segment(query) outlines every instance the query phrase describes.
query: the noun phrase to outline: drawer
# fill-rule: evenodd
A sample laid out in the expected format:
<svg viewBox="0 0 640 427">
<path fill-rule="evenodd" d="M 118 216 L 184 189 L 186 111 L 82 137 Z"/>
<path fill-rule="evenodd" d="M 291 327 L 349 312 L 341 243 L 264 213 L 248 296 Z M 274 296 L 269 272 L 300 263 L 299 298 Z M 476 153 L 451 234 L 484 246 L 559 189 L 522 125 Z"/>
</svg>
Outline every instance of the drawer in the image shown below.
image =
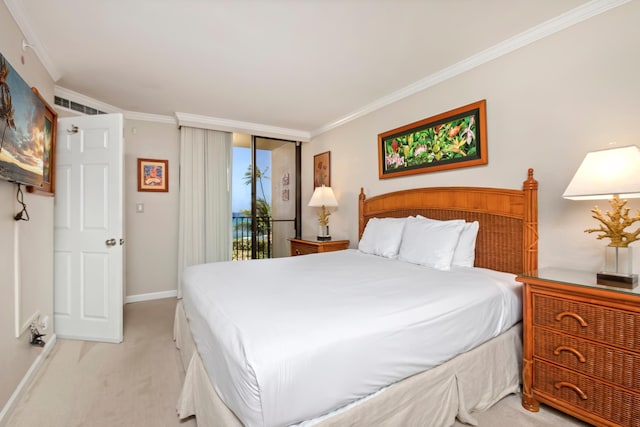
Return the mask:
<svg viewBox="0 0 640 427">
<path fill-rule="evenodd" d="M 618 388 L 542 361 L 534 360 L 533 389 L 534 394 L 540 392 L 590 413 L 621 425 L 636 427 L 640 427 L 640 395 L 624 389 Z"/>
<path fill-rule="evenodd" d="M 318 253 L 318 249 L 317 246 L 311 245 L 306 245 L 299 243 L 292 243 L 290 248 L 291 254 L 289 255 L 293 256 L 311 254 Z"/>
<path fill-rule="evenodd" d="M 534 328 L 534 357 L 538 357 L 588 375 L 633 389 L 640 390 L 640 354 L 627 352 L 588 341 L 538 328 Z"/>
<path fill-rule="evenodd" d="M 575 300 L 554 298 L 547 295 L 533 293 L 533 321 L 535 326 L 544 326 L 561 332 L 595 340 L 608 344 L 634 351 L 640 351 L 640 314 L 634 313 Z"/>
</svg>

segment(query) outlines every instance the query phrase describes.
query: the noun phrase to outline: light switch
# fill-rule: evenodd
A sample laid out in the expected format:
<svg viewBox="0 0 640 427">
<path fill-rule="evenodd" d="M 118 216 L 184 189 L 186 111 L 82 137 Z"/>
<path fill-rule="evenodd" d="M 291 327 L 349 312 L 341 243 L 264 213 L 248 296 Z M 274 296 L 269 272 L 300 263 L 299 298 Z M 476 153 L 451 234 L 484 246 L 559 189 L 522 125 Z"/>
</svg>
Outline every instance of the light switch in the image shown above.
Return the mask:
<svg viewBox="0 0 640 427">
<path fill-rule="evenodd" d="M 136 206 L 136 212 L 139 213 L 143 213 L 144 211 L 144 204 L 142 203 L 137 203 Z"/>
</svg>

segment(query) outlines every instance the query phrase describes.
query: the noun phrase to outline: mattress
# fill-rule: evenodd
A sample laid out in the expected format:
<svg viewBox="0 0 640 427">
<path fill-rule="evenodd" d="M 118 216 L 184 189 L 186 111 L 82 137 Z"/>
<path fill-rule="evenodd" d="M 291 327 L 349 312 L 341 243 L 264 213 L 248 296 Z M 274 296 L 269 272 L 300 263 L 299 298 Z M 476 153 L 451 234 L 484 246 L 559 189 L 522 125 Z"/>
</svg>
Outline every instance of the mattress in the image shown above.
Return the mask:
<svg viewBox="0 0 640 427">
<path fill-rule="evenodd" d="M 459 268 L 443 271 L 349 250 L 307 256 L 267 260 L 205 264 L 188 268 L 183 277 L 183 303 L 202 362 L 217 394 L 245 426 L 290 425 L 329 413 L 414 374 L 436 366 L 504 332 L 521 318 L 520 288 L 513 275 L 478 268 Z"/>
</svg>

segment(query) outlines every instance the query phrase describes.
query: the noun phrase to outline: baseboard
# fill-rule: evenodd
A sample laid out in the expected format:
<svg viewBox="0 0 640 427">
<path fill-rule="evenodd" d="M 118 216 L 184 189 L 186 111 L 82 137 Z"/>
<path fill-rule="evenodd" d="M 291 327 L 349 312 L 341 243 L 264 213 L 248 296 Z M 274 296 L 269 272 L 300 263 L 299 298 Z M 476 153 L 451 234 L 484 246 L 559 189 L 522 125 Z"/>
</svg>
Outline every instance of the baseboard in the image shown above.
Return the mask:
<svg viewBox="0 0 640 427">
<path fill-rule="evenodd" d="M 29 369 L 24 376 L 5 405 L 0 412 L 0 427 L 5 427 L 8 420 L 12 413 L 14 406 L 22 398 L 28 387 L 34 379 L 37 373 L 52 350 L 54 348 L 57 338 L 56 334 L 52 334 L 40 354 L 36 358 Z"/>
<path fill-rule="evenodd" d="M 173 290 L 169 291 L 166 291 L 135 295 L 125 296 L 125 304 L 144 301 L 154 300 L 175 297 L 177 297 L 177 290 Z"/>
</svg>

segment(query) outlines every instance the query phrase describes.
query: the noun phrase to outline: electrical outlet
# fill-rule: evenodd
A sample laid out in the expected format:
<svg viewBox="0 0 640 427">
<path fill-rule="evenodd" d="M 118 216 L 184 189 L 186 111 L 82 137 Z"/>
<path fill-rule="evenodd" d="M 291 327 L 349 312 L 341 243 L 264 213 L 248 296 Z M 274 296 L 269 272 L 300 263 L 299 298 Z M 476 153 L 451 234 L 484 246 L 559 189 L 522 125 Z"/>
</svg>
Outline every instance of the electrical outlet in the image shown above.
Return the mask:
<svg viewBox="0 0 640 427">
<path fill-rule="evenodd" d="M 49 317 L 46 315 L 41 319 L 40 323 L 42 330 L 47 330 L 48 328 L 49 321 Z"/>
</svg>

